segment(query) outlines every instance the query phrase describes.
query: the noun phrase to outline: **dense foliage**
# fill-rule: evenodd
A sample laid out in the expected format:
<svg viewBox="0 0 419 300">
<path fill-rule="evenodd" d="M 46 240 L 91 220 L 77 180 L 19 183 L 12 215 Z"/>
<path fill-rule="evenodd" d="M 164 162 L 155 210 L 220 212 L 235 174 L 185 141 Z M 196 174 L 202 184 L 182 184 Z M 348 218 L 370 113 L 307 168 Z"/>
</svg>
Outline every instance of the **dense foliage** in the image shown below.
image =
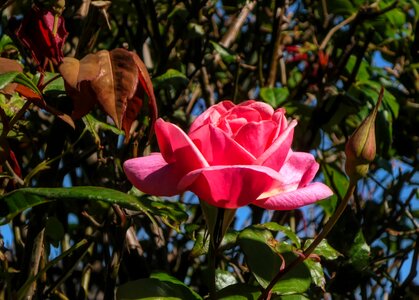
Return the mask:
<svg viewBox="0 0 419 300">
<path fill-rule="evenodd" d="M 257 299 L 283 266 L 291 263 L 320 231 L 346 193 L 350 182 L 344 171 L 345 158 L 344 151 L 347 139 L 376 104 L 381 87 L 385 90 L 376 121 L 377 155 L 366 177 L 359 181 L 353 198 L 330 234 L 303 263 L 298 264 L 274 285 L 272 299 L 318 299 L 326 296 L 335 299 L 412 299 L 418 296 L 417 263 L 419 252 L 418 196 L 419 56 L 419 5 L 416 0 L 226 1 L 70 1 L 64 5 L 62 1 L 27 1 L 1 0 L 0 55 L 0 210 L 3 240 L 1 247 L 0 298 L 113 299 L 115 293 L 121 299 L 170 296 L 182 299 L 200 299 L 206 296 L 210 287 L 207 265 L 209 239 L 199 201 L 190 193 L 168 199 L 142 194 L 127 181 L 121 165 L 128 159 L 158 150 L 152 129 L 157 108 L 158 116 L 187 130 L 195 117 L 208 107 L 225 99 L 238 103 L 248 99 L 260 99 L 276 108 L 285 107 L 288 116 L 298 120 L 292 149 L 314 153 L 321 167 L 317 179 L 327 184 L 336 195 L 313 205 L 290 211 L 267 211 L 252 205 L 238 210 L 234 224 L 227 232 L 216 255 L 216 288 L 219 299 L 241 294 L 242 299 Z M 105 84 L 90 74 L 109 62 L 120 67 L 120 72 L 109 73 Z M 28 14 L 38 22 L 39 30 L 22 30 L 21 21 Z M 40 15 L 32 5 L 49 11 L 48 15 Z M 107 90 L 110 82 L 121 88 Z M 109 103 L 117 103 L 117 110 L 108 108 Z M 44 24 L 55 24 L 52 31 Z"/>
</svg>

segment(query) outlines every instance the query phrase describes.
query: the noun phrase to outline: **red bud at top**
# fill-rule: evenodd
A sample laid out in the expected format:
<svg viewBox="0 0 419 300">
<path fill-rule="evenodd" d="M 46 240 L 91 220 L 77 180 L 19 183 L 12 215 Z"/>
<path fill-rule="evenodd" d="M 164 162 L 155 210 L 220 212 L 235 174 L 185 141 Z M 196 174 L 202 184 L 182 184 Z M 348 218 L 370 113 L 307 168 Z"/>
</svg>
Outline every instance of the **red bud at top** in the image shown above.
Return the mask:
<svg viewBox="0 0 419 300">
<path fill-rule="evenodd" d="M 68 33 L 65 28 L 64 19 L 60 14 L 56 14 L 49 10 L 37 7 L 35 4 L 24 18 L 16 33 L 17 36 L 24 46 L 29 49 L 35 62 L 40 65 L 40 69 L 43 70 L 48 60 L 52 62 L 55 65 L 61 63 L 63 58 L 63 46 L 67 37 Z M 60 4 L 59 0 L 56 5 Z"/>
<path fill-rule="evenodd" d="M 370 163 L 374 160 L 376 153 L 375 128 L 375 121 L 378 110 L 383 98 L 384 88 L 382 88 L 379 97 L 378 101 L 372 112 L 368 116 L 360 125 L 351 136 L 347 142 L 345 150 L 346 158 L 345 171 L 351 180 L 355 181 L 367 175 Z"/>
</svg>

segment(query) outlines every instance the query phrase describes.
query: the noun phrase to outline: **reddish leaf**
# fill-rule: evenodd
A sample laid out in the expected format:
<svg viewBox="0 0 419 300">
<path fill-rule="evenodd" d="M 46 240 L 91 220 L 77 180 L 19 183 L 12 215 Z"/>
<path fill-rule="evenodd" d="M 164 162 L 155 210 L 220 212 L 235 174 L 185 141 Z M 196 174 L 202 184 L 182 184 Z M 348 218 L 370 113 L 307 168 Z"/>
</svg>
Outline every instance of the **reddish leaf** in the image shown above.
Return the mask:
<svg viewBox="0 0 419 300">
<path fill-rule="evenodd" d="M 59 65 L 59 71 L 64 79 L 66 91 L 73 101 L 73 109 L 72 116 L 74 119 L 78 119 L 89 113 L 96 103 L 96 97 L 90 85 L 90 81 L 96 78 L 100 72 L 98 61 L 96 56 L 91 53 L 80 61 L 74 58 L 67 57 L 63 59 L 63 63 Z"/>
<path fill-rule="evenodd" d="M 152 83 L 146 68 L 144 64 L 136 54 L 123 49 L 116 49 L 111 51 L 102 50 L 94 54 L 89 54 L 79 61 L 73 58 L 65 58 L 59 68 L 59 70 L 65 81 L 67 93 L 73 98 L 73 109 L 72 118 L 79 118 L 88 113 L 96 103 L 112 118 L 118 128 L 123 128 L 128 139 L 131 125 L 138 115 L 142 107 L 144 92 L 147 93 L 149 102 L 151 123 L 153 124 L 157 117 L 157 108 Z"/>
<path fill-rule="evenodd" d="M 35 4 L 25 16 L 21 24 L 16 33 L 17 36 L 25 47 L 29 49 L 35 62 L 41 65 L 41 69 L 46 63 L 48 59 L 55 64 L 62 62 L 63 57 L 63 53 L 62 49 L 68 33 L 65 28 L 64 19 L 61 15 L 54 15 L 50 10 L 40 9 Z M 56 28 L 54 31 L 54 27 L 55 17 L 56 19 Z"/>
<path fill-rule="evenodd" d="M 42 96 L 37 93 L 31 89 L 23 85 L 19 84 L 17 84 L 15 90 L 17 92 L 21 95 L 32 101 L 38 105 L 42 106 L 46 104 L 45 103 L 43 100 Z"/>
<path fill-rule="evenodd" d="M 113 119 L 118 128 L 122 128 L 122 120 L 124 117 L 127 107 L 128 101 L 132 99 L 136 90 L 138 82 L 138 70 L 131 53 L 123 49 L 116 49 L 110 52 L 101 51 L 97 53 L 101 59 L 101 76 L 92 82 L 92 87 L 97 94 L 99 103 L 107 114 Z"/>
<path fill-rule="evenodd" d="M 146 93 L 148 97 L 149 113 L 151 120 L 149 138 L 150 139 L 153 133 L 154 128 L 154 124 L 158 116 L 158 112 L 156 100 L 154 93 L 153 85 L 149 74 L 145 65 L 141 59 L 135 54 L 133 54 L 134 59 L 137 66 L 139 70 L 139 79 L 143 88 Z"/>
</svg>

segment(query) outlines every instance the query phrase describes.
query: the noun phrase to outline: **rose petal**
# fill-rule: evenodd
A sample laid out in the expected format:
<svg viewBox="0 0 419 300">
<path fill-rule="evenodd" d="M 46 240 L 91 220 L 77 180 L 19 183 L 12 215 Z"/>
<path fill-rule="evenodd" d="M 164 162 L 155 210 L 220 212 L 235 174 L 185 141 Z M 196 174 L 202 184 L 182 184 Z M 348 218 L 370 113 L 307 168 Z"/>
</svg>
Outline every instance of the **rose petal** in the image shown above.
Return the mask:
<svg viewBox="0 0 419 300">
<path fill-rule="evenodd" d="M 192 124 L 191 124 L 189 132 L 190 133 L 196 130 L 200 127 L 209 123 L 216 124 L 221 115 L 225 114 L 228 110 L 235 106 L 231 101 L 223 101 L 219 103 L 210 107 L 204 112 L 198 116 Z"/>
<path fill-rule="evenodd" d="M 303 152 L 296 152 L 290 151 L 286 161 L 282 167 L 279 172 L 281 178 L 286 178 L 288 182 L 298 183 L 298 187 L 302 187 L 312 181 L 316 174 L 319 168 L 319 166 L 312 154 Z"/>
<path fill-rule="evenodd" d="M 277 123 L 277 129 L 275 135 L 273 139 L 274 141 L 288 126 L 288 124 L 287 119 L 285 115 L 285 109 L 281 108 L 275 111 L 272 117 L 272 120 Z"/>
<path fill-rule="evenodd" d="M 202 126 L 189 135 L 190 138 L 211 166 L 218 165 L 230 165 L 249 164 L 253 164 L 256 158 L 232 139 L 223 131 L 215 127 L 211 124 Z"/>
<path fill-rule="evenodd" d="M 286 159 L 292 143 L 293 135 L 293 128 L 298 124 L 294 119 L 288 126 L 278 137 L 266 151 L 262 155 L 258 157 L 254 164 L 266 166 L 278 171 L 279 171 Z"/>
<path fill-rule="evenodd" d="M 161 119 L 158 119 L 155 124 L 155 130 L 158 143 L 162 155 L 167 163 L 175 163 L 178 167 L 183 169 L 185 174 L 195 169 L 210 166 L 197 148 L 187 135 L 178 127 L 172 123 L 166 122 Z"/>
<path fill-rule="evenodd" d="M 257 199 L 260 194 L 269 189 L 276 172 L 269 168 L 258 166 L 216 166 L 193 171 L 187 174 L 179 183 L 178 189 L 183 190 L 189 190 L 195 193 L 200 199 L 205 201 L 214 206 L 226 208 L 236 208 L 247 205 Z"/>
<path fill-rule="evenodd" d="M 308 185 L 302 188 L 299 188 L 293 191 L 282 193 L 279 194 L 266 199 L 258 200 L 252 203 L 263 208 L 273 210 L 290 210 L 313 203 L 331 196 L 333 193 L 330 188 L 322 183 L 316 182 Z"/>
<path fill-rule="evenodd" d="M 244 106 L 236 106 L 231 109 L 225 114 L 224 118 L 230 122 L 233 122 L 239 118 L 243 118 L 247 120 L 247 122 L 251 122 L 252 121 L 257 122 L 261 120 L 262 120 L 260 113 L 256 110 L 250 107 Z"/>
<path fill-rule="evenodd" d="M 277 176 L 277 180 L 273 183 L 269 191 L 262 194 L 259 199 L 267 198 L 281 193 L 293 191 L 298 188 L 303 187 L 309 183 L 314 177 L 319 167 L 318 163 L 315 160 L 314 156 L 309 153 L 298 152 L 294 152 L 290 150 L 287 157 L 285 162 Z"/>
<path fill-rule="evenodd" d="M 260 115 L 263 120 L 271 120 L 274 113 L 274 109 L 269 105 L 263 102 L 253 101 L 255 100 L 248 100 L 238 105 L 242 106 L 246 106 L 249 107 L 258 111 Z"/>
<path fill-rule="evenodd" d="M 252 154 L 257 158 L 266 150 L 267 146 L 271 144 L 272 139 L 277 127 L 275 122 L 271 121 L 262 121 L 260 122 L 252 122 L 248 123 L 241 127 L 234 138 L 234 140 L 238 143 L 245 149 Z"/>
<path fill-rule="evenodd" d="M 137 188 L 145 193 L 160 196 L 172 196 L 180 193 L 177 187 L 180 180 L 183 176 L 183 172 L 179 172 L 173 165 L 168 165 L 160 153 L 154 153 L 148 156 L 126 160 L 123 167 L 129 181 Z"/>
</svg>

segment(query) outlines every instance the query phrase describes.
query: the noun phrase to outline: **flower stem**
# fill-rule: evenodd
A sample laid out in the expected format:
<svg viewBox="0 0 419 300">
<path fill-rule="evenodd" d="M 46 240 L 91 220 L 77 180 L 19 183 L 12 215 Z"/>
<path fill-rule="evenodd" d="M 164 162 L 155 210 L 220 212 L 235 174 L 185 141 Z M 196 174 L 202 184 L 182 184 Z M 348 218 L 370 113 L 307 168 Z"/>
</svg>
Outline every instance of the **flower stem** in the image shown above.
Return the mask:
<svg viewBox="0 0 419 300">
<path fill-rule="evenodd" d="M 216 294 L 216 286 L 215 282 L 216 276 L 216 249 L 212 243 L 210 242 L 209 248 L 208 251 L 208 260 L 209 280 L 209 295 L 211 300 L 215 300 L 217 299 Z"/>
<path fill-rule="evenodd" d="M 317 237 L 313 241 L 308 248 L 304 250 L 302 254 L 283 269 L 277 273 L 277 274 L 274 278 L 264 290 L 258 300 L 266 299 L 270 294 L 272 289 L 277 282 L 287 273 L 294 267 L 309 257 L 309 256 L 321 242 L 329 233 L 345 210 L 349 201 L 355 190 L 356 186 L 356 181 L 351 180 L 347 191 L 344 198 L 336 209 L 332 217 L 328 220 L 323 229 Z"/>
</svg>

